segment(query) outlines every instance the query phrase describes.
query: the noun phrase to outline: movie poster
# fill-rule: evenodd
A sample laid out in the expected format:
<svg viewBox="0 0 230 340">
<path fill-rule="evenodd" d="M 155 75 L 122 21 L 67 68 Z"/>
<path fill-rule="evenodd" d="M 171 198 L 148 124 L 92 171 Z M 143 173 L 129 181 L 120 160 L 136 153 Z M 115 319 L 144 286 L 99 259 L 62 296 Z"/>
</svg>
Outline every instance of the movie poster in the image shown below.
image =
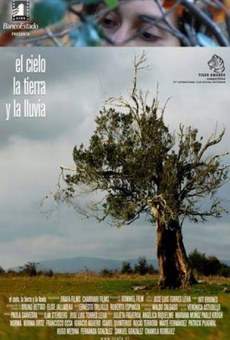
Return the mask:
<svg viewBox="0 0 230 340">
<path fill-rule="evenodd" d="M 0 181 L 0 339 L 76 339 L 125 340 L 161 338 L 166 339 L 228 339 L 230 335 L 229 322 L 230 285 L 229 226 L 229 153 L 230 123 L 229 119 L 230 58 L 229 1 L 219 1 L 97 0 L 13 0 L 0 2 L 0 158 L 2 167 Z"/>
</svg>

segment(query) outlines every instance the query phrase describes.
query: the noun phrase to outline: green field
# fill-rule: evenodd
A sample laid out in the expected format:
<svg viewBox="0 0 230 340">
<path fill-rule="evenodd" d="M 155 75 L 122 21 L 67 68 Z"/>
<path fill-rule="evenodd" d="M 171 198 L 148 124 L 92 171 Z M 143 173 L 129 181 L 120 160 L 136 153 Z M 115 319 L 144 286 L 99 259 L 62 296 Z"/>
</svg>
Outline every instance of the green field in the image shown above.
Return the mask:
<svg viewBox="0 0 230 340">
<path fill-rule="evenodd" d="M 46 296 L 48 297 L 64 295 L 133 295 L 137 294 L 162 295 L 197 295 L 201 296 L 218 295 L 221 303 L 224 314 L 224 318 L 217 321 L 218 327 L 214 328 L 176 328 L 176 334 L 172 336 L 129 336 L 129 340 L 136 339 L 150 339 L 154 337 L 162 339 L 207 339 L 212 340 L 223 339 L 230 339 L 230 324 L 229 320 L 230 312 L 230 279 L 219 278 L 204 279 L 204 282 L 196 285 L 191 289 L 185 290 L 168 290 L 160 291 L 157 287 L 157 276 L 125 276 L 103 277 L 88 274 L 82 275 L 56 275 L 52 277 L 38 276 L 33 278 L 21 276 L 0 276 L 0 340 L 30 340 L 45 339 L 49 340 L 56 339 L 83 339 L 87 340 L 94 339 L 100 339 L 100 336 L 70 336 L 72 335 L 56 336 L 56 328 L 35 328 L 23 327 L 17 328 L 9 326 L 9 317 L 5 314 L 7 310 L 7 306 L 9 296 Z M 139 285 L 148 287 L 143 291 L 134 294 L 133 287 Z"/>
</svg>

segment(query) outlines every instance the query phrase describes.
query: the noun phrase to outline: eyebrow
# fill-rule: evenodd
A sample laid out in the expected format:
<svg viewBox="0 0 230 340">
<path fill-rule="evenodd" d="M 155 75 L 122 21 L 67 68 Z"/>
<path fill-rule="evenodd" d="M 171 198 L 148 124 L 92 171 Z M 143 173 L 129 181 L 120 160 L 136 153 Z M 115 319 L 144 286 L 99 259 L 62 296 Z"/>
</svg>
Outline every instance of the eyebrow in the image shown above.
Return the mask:
<svg viewBox="0 0 230 340">
<path fill-rule="evenodd" d="M 138 14 L 136 17 L 140 23 L 149 24 L 150 24 L 159 28 L 163 28 L 159 25 L 157 24 L 161 24 L 163 20 L 161 19 L 161 15 L 157 16 L 144 14 Z M 103 15 L 99 15 L 101 14 L 99 13 L 104 11 L 104 9 L 102 8 L 98 10 L 98 13 L 96 13 L 96 16 L 100 16 L 97 18 L 100 20 L 104 18 L 111 13 L 114 13 L 121 16 L 122 14 L 119 9 L 120 8 L 116 8 L 108 11 L 105 10 L 105 12 Z M 164 26 L 163 24 L 162 26 Z"/>
<path fill-rule="evenodd" d="M 144 23 L 147 23 L 151 25 L 156 27 L 161 30 L 164 30 L 165 32 L 172 33 L 172 30 L 174 30 L 174 28 L 172 24 L 170 23 L 168 23 L 167 18 L 165 21 L 161 16 L 147 15 L 140 15 L 138 19 Z"/>
<path fill-rule="evenodd" d="M 157 23 L 164 22 L 166 23 L 164 19 L 161 14 L 159 15 L 154 15 L 140 14 L 139 17 L 139 19 L 145 22 L 156 24 Z"/>
<path fill-rule="evenodd" d="M 139 22 L 139 24 L 149 24 L 151 29 L 151 27 L 154 27 L 158 29 L 158 30 L 171 33 L 171 31 L 167 26 L 167 22 L 164 21 L 161 14 L 157 15 L 139 14 L 137 14 L 136 17 Z M 99 4 L 96 11 L 98 11 L 97 16 L 99 13 L 100 18 L 98 19 L 101 20 L 106 17 L 109 13 L 114 13 L 117 15 L 122 15 L 119 6 L 113 9 L 109 10 L 107 9 L 106 11 L 106 6 L 103 4 Z M 102 12 L 105 11 L 105 14 L 101 16 L 100 17 L 100 12 Z"/>
<path fill-rule="evenodd" d="M 182 33 L 175 27 L 170 23 L 167 22 L 167 21 L 159 19 L 159 17 L 156 17 L 148 15 L 142 15 L 142 20 L 151 24 L 151 22 L 154 27 L 154 25 L 163 31 L 172 35 L 179 39 L 181 39 L 186 42 L 184 43 L 187 45 L 186 39 L 185 41 Z M 190 46 L 189 44 L 188 46 Z"/>
<path fill-rule="evenodd" d="M 99 3 L 96 7 L 95 13 L 96 12 L 98 12 L 105 11 L 105 15 L 111 13 L 115 13 L 120 15 L 122 14 L 119 7 L 121 6 L 117 6 L 116 8 L 110 10 L 105 4 L 101 3 Z M 148 21 L 150 24 L 150 20 L 153 21 L 160 21 L 162 16 L 161 14 L 157 15 L 139 14 L 137 16 L 139 20 L 143 21 L 144 22 Z M 126 0 L 120 0 L 120 2 L 124 1 L 128 1 Z M 133 0 L 128 0 L 131 1 Z"/>
</svg>

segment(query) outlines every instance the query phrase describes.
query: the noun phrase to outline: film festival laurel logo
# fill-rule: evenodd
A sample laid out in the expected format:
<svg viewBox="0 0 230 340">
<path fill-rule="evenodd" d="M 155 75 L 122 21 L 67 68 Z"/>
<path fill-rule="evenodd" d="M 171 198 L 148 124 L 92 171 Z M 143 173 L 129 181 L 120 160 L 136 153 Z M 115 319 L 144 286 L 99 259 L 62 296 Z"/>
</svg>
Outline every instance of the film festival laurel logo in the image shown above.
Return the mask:
<svg viewBox="0 0 230 340">
<path fill-rule="evenodd" d="M 12 21 L 28 21 L 30 16 L 30 0 L 12 0 Z"/>
</svg>

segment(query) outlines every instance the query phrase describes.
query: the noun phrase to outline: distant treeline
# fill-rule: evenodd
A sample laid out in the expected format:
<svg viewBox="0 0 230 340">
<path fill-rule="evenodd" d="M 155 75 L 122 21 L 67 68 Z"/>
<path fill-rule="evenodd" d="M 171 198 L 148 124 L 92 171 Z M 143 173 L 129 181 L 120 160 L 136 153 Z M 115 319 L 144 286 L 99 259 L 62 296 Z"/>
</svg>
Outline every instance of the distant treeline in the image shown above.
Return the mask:
<svg viewBox="0 0 230 340">
<path fill-rule="evenodd" d="M 148 263 L 148 262 L 145 257 L 141 257 L 137 260 L 139 261 L 133 266 L 127 261 L 123 262 L 121 270 L 115 270 L 103 269 L 101 272 L 102 275 L 111 275 L 115 273 L 122 274 L 137 274 L 141 275 L 152 274 L 157 273 L 157 270 L 154 268 L 152 264 Z"/>
<path fill-rule="evenodd" d="M 230 267 L 220 261 L 217 257 L 213 256 L 208 256 L 207 257 L 205 253 L 201 253 L 196 249 L 189 254 L 188 258 L 191 266 L 195 273 L 199 275 L 212 276 L 217 276 L 230 277 Z M 120 274 L 138 274 L 140 275 L 153 274 L 158 272 L 152 265 L 148 263 L 145 257 L 139 259 L 137 264 L 133 266 L 128 262 L 123 262 Z M 119 271 L 112 271 L 105 268 L 101 273 L 104 275 L 109 275 Z"/>
<path fill-rule="evenodd" d="M 215 256 L 208 256 L 207 257 L 205 253 L 201 253 L 196 249 L 190 253 L 188 257 L 191 266 L 195 273 L 199 275 L 212 276 L 217 276 L 230 277 L 230 266 L 223 263 Z M 142 275 L 151 274 L 155 274 L 159 272 L 155 269 L 153 265 L 147 261 L 145 257 L 140 257 L 136 264 L 132 265 L 127 261 L 123 262 L 122 266 L 120 270 L 103 269 L 100 274 L 104 276 L 112 276 L 116 274 L 128 274 L 130 275 L 135 274 Z M 0 265 L 0 275 L 8 274 L 11 275 L 24 275 L 32 277 L 42 275 L 52 277 L 55 273 L 51 270 L 43 270 L 39 269 L 39 263 L 32 262 L 28 262 L 23 266 L 19 267 L 19 270 L 11 270 L 5 271 Z M 86 269 L 85 272 L 90 273 L 90 271 Z"/>
<path fill-rule="evenodd" d="M 210 276 L 214 275 L 215 276 L 219 276 L 230 277 L 230 266 L 227 265 L 221 262 L 217 257 L 213 256 L 208 256 L 207 257 L 205 253 L 200 253 L 196 248 L 194 251 L 190 253 L 189 258 L 190 263 L 193 269 L 199 274 L 205 275 L 206 276 Z"/>
<path fill-rule="evenodd" d="M 5 271 L 0 265 L 0 275 L 7 274 L 21 276 L 19 275 L 24 275 L 32 277 L 34 276 L 43 275 L 51 277 L 55 274 L 53 272 L 50 268 L 50 270 L 39 270 L 38 267 L 39 263 L 32 262 L 28 262 L 23 266 L 19 267 L 19 270 L 15 271 L 17 270 L 10 269 L 7 271 Z"/>
</svg>

